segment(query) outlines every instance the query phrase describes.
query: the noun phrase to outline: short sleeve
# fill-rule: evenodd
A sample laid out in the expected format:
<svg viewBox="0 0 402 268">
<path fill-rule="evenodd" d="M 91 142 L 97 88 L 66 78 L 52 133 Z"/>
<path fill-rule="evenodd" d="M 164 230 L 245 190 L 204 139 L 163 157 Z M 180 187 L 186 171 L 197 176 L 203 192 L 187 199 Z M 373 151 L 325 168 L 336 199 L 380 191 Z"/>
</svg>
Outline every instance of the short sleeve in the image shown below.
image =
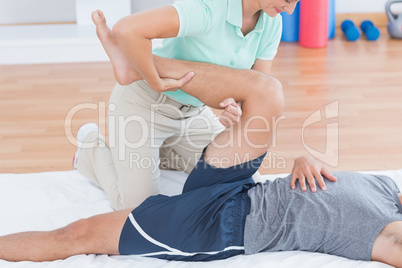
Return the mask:
<svg viewBox="0 0 402 268">
<path fill-rule="evenodd" d="M 277 20 L 275 25 L 273 29 L 273 33 L 271 39 L 271 40 L 263 49 L 257 57 L 258 59 L 263 60 L 270 60 L 274 59 L 275 55 L 277 54 L 277 50 L 280 42 L 281 41 L 282 31 L 282 17 L 278 15 L 279 18 Z"/>
<path fill-rule="evenodd" d="M 202 0 L 185 0 L 180 2 L 174 3 L 173 6 L 176 10 L 178 14 L 180 23 L 179 30 L 177 37 L 191 36 L 195 36 L 200 35 L 206 32 L 210 29 L 212 18 L 212 11 L 209 5 Z"/>
</svg>

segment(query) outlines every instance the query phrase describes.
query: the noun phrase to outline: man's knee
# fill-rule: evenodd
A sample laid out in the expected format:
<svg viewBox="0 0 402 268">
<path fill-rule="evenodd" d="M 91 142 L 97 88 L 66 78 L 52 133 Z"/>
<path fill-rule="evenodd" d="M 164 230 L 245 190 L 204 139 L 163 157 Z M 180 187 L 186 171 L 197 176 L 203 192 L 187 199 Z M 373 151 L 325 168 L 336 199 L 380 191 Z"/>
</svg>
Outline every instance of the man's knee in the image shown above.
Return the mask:
<svg viewBox="0 0 402 268">
<path fill-rule="evenodd" d="M 81 219 L 66 226 L 66 227 L 56 230 L 58 234 L 64 241 L 68 241 L 71 249 L 74 250 L 74 254 L 81 254 L 87 252 L 86 246 L 90 244 L 91 235 L 93 231 L 90 225 L 90 219 Z"/>
<path fill-rule="evenodd" d="M 253 86 L 253 91 L 251 95 L 253 95 L 254 101 L 258 103 L 261 107 L 267 108 L 272 113 L 279 114 L 282 112 L 284 105 L 284 101 L 283 88 L 281 82 L 277 79 L 275 77 L 256 72 L 255 79 Z"/>
</svg>

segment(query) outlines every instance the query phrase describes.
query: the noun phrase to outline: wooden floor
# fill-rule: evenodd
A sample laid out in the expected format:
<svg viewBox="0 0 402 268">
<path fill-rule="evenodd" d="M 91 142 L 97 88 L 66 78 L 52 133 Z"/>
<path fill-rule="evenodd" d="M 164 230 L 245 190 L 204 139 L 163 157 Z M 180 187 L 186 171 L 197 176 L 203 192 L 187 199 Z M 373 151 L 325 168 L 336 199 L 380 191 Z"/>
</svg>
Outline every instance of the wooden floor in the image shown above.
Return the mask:
<svg viewBox="0 0 402 268">
<path fill-rule="evenodd" d="M 263 173 L 276 173 L 291 172 L 294 157 L 312 152 L 329 165 L 331 170 L 378 170 L 402 168 L 402 40 L 390 40 L 384 29 L 381 38 L 378 42 L 368 42 L 363 39 L 353 43 L 345 42 L 341 35 L 330 41 L 327 49 L 310 49 L 302 48 L 296 44 L 281 44 L 278 54 L 274 62 L 273 75 L 283 81 L 286 101 L 285 119 L 278 122 L 276 141 L 264 164 Z M 105 106 L 115 83 L 110 63 L 78 63 L 74 64 L 30 65 L 0 66 L 0 173 L 20 173 L 65 170 L 72 170 L 72 157 L 77 148 L 69 142 L 70 132 L 75 135 L 79 126 L 87 122 L 100 123 L 102 132 L 105 133 Z M 74 108 L 84 104 L 90 108 L 74 113 Z M 315 111 L 321 111 L 317 119 L 310 117 Z M 69 115 L 73 115 L 71 123 L 64 121 Z"/>
</svg>

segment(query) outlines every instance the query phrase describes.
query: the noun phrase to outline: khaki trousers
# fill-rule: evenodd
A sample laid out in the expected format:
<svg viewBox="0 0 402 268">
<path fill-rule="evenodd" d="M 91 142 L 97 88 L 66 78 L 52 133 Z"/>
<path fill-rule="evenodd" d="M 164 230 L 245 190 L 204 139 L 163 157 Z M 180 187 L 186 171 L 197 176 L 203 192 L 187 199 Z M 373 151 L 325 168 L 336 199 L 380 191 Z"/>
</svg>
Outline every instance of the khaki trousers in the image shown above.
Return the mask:
<svg viewBox="0 0 402 268">
<path fill-rule="evenodd" d="M 116 210 L 136 207 L 148 197 L 159 193 L 159 184 L 160 168 L 178 170 L 190 172 L 198 160 L 204 147 L 210 143 L 224 128 L 211 110 L 207 106 L 197 107 L 184 105 L 165 95 L 151 90 L 145 81 L 139 81 L 127 86 L 116 85 L 112 93 L 109 105 L 108 118 L 109 144 L 95 133 L 88 134 L 84 143 L 93 142 L 91 148 L 81 149 L 77 164 L 78 171 L 90 179 L 105 191 Z"/>
</svg>

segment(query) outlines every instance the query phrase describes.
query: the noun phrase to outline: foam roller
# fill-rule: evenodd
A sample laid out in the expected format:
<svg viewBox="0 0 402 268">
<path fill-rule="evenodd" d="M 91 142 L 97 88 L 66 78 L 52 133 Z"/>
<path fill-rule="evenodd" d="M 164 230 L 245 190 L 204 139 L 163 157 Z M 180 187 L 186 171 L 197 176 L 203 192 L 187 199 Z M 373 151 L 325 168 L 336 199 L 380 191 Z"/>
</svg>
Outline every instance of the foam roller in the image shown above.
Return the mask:
<svg viewBox="0 0 402 268">
<path fill-rule="evenodd" d="M 329 4 L 329 0 L 301 0 L 300 5 L 300 29 L 299 42 L 301 46 L 311 48 L 317 48 L 326 47 L 328 43 L 328 26 Z"/>
</svg>

